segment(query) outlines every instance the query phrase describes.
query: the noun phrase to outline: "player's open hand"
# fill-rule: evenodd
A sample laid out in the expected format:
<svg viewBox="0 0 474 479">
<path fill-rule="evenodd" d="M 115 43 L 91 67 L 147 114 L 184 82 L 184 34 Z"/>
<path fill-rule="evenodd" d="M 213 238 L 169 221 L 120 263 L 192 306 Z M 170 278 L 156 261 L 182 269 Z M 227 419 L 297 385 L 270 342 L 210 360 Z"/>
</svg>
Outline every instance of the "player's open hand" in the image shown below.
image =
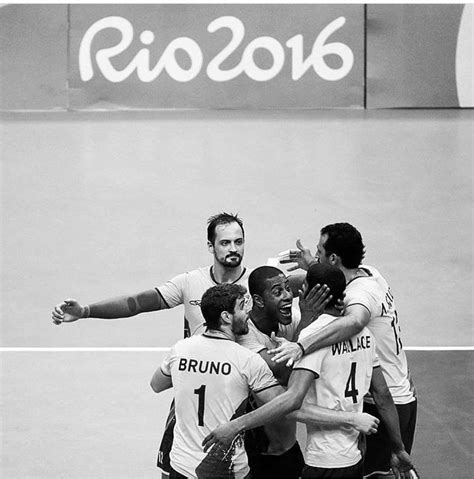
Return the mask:
<svg viewBox="0 0 474 479">
<path fill-rule="evenodd" d="M 332 297 L 330 293 L 330 288 L 326 285 L 317 284 L 308 291 L 305 283 L 299 293 L 299 306 L 301 313 L 301 320 L 305 328 L 308 325 L 322 314 L 327 305 L 331 301 Z"/>
<path fill-rule="evenodd" d="M 404 479 L 419 478 L 414 468 L 411 458 L 407 452 L 404 449 L 398 452 L 393 452 L 391 456 L 391 466 L 396 479 Z"/>
<path fill-rule="evenodd" d="M 75 321 L 83 317 L 84 316 L 85 308 L 79 304 L 76 300 L 72 299 L 66 299 L 61 303 L 55 306 L 52 312 L 52 319 L 54 324 L 59 325 L 63 323 L 67 323 Z"/>
<path fill-rule="evenodd" d="M 355 413 L 354 422 L 353 427 L 358 431 L 363 433 L 367 435 L 373 434 L 377 432 L 380 421 L 379 419 L 369 414 L 365 413 Z"/>
<path fill-rule="evenodd" d="M 297 249 L 293 249 L 289 250 L 288 254 L 280 258 L 280 263 L 283 264 L 296 263 L 296 265 L 290 267 L 287 271 L 292 271 L 296 270 L 300 268 L 307 271 L 309 267 L 315 260 L 310 250 L 306 248 L 302 245 L 301 240 L 298 239 L 296 242 Z"/>
<path fill-rule="evenodd" d="M 206 453 L 210 448 L 217 448 L 221 450 L 227 451 L 231 446 L 233 441 L 239 432 L 232 422 L 229 422 L 219 426 L 209 433 L 204 439 L 202 443 L 203 448 Z"/>
<path fill-rule="evenodd" d="M 272 339 L 279 344 L 276 348 L 267 351 L 271 355 L 276 355 L 272 357 L 272 361 L 279 363 L 286 362 L 286 367 L 292 367 L 294 363 L 302 357 L 303 352 L 300 346 L 295 342 L 288 341 L 284 338 L 272 335 Z"/>
</svg>

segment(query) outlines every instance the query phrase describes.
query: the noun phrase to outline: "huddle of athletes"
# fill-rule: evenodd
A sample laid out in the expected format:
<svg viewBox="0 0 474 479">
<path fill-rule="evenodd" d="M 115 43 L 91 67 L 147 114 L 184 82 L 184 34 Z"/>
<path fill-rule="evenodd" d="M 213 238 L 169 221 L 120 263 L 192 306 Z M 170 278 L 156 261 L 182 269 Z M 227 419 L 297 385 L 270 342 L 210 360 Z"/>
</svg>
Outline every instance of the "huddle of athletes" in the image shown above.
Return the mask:
<svg viewBox="0 0 474 479">
<path fill-rule="evenodd" d="M 245 240 L 243 222 L 237 215 L 221 213 L 208 220 L 208 248 L 214 259 L 212 265 L 181 274 L 159 287 L 133 295 L 125 295 L 84 306 L 70 298 L 53 308 L 52 317 L 55 324 L 72 322 L 82 318 L 116 319 L 184 305 L 186 339 L 176 342 L 152 378 L 151 387 L 156 393 L 173 387 L 174 398 L 158 457 L 158 465 L 172 479 L 249 478 L 407 478 L 416 477 L 410 455 L 415 431 L 417 400 L 407 367 L 393 295 L 386 281 L 375 268 L 362 264 L 365 250 L 360 233 L 348 223 L 336 223 L 322 228 L 315 258 L 298 240 L 297 246 L 282 263 L 297 263 L 289 271 L 299 268 L 307 271 L 306 275 L 286 275 L 274 266 L 261 266 L 250 272 L 242 265 Z M 296 421 L 306 423 L 307 441 L 304 457 L 296 438 Z M 299 294 L 299 308 L 293 308 L 294 294 Z"/>
</svg>

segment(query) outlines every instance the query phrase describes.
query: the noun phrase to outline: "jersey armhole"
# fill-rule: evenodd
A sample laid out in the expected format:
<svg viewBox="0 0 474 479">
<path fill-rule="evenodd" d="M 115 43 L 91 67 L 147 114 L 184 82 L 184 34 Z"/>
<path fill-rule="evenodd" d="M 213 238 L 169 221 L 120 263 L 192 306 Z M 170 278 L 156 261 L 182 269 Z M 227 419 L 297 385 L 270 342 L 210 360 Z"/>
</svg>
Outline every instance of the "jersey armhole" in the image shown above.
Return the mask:
<svg viewBox="0 0 474 479">
<path fill-rule="evenodd" d="M 318 373 L 308 368 L 300 367 L 295 367 L 294 366 L 293 371 L 298 370 L 308 371 L 312 373 L 315 377 L 315 379 L 319 378 L 321 376 Z"/>
<path fill-rule="evenodd" d="M 162 301 L 166 307 L 166 309 L 170 309 L 170 307 L 169 305 L 163 296 L 158 287 L 155 287 L 155 289 L 157 292 Z"/>
</svg>

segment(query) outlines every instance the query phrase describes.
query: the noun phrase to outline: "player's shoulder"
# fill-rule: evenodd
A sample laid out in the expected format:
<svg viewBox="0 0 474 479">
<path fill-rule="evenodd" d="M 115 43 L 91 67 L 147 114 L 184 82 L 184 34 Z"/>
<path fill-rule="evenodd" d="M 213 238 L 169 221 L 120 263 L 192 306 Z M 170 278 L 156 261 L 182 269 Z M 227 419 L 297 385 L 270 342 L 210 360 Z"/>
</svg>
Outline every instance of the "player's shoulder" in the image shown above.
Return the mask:
<svg viewBox="0 0 474 479">
<path fill-rule="evenodd" d="M 185 350 L 191 348 L 201 341 L 201 334 L 195 334 L 195 335 L 178 340 L 172 347 L 175 351 L 180 351 Z"/>
<path fill-rule="evenodd" d="M 381 291 L 382 287 L 383 278 L 377 270 L 371 266 L 361 265 L 360 269 L 365 272 L 365 275 L 360 275 L 349 281 L 346 287 L 346 296 L 350 296 L 357 293 L 368 292 L 376 294 Z"/>
<path fill-rule="evenodd" d="M 189 277 L 202 277 L 207 278 L 205 279 L 211 278 L 211 267 L 210 265 L 208 266 L 203 266 L 183 273 Z"/>
<path fill-rule="evenodd" d="M 301 331 L 299 335 L 299 339 L 302 339 L 307 336 L 314 334 L 335 321 L 337 321 L 338 317 L 329 314 L 323 313 L 314 321 L 303 329 Z"/>
</svg>

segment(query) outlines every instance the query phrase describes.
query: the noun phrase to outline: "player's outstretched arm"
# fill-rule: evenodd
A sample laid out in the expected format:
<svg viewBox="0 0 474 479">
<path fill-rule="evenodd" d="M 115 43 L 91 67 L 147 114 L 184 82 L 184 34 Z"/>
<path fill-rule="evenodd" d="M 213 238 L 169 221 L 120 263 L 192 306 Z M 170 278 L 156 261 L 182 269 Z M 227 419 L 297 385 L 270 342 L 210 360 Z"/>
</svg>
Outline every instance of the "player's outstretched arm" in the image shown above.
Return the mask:
<svg viewBox="0 0 474 479">
<path fill-rule="evenodd" d="M 379 413 L 385 425 L 392 444 L 392 455 L 391 464 L 396 477 L 401 479 L 410 478 L 410 472 L 413 468 L 413 464 L 409 455 L 405 450 L 400 431 L 398 414 L 391 395 L 380 367 L 375 367 L 373 371 L 370 389 Z"/>
<path fill-rule="evenodd" d="M 69 323 L 84 318 L 114 319 L 130 317 L 145 312 L 155 311 L 168 308 L 168 306 L 156 289 L 152 289 L 133 295 L 125 295 L 109 299 L 88 305 L 82 305 L 74 299 L 67 299 L 53 308 L 52 315 L 52 319 L 55 324 Z"/>
</svg>

